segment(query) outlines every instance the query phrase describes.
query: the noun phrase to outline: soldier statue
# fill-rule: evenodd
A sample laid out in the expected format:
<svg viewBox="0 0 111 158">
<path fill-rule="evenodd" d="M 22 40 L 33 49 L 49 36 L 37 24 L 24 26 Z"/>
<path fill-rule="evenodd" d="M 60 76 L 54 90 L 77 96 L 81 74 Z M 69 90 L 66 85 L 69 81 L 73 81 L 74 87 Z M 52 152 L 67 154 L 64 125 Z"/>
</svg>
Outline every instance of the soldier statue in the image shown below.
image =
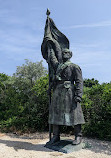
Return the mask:
<svg viewBox="0 0 111 158">
<path fill-rule="evenodd" d="M 50 13 L 48 9 L 47 12 L 47 17 L 44 37 L 41 49 L 42 50 L 42 54 L 44 58 L 48 62 L 49 68 L 49 89 L 48 91 L 51 96 L 51 91 L 53 91 L 52 96 L 50 101 L 49 112 L 49 124 L 54 126 L 53 127 L 53 136 L 48 143 L 52 145 L 57 142 L 60 141 L 60 125 L 70 126 L 74 126 L 74 130 L 75 138 L 72 142 L 73 145 L 77 145 L 81 143 L 82 139 L 81 125 L 85 123 L 83 114 L 80 102 L 81 102 L 83 90 L 83 85 L 82 72 L 79 66 L 71 62 L 70 59 L 72 57 L 72 53 L 69 49 L 69 42 L 66 36 L 59 31 L 55 25 L 53 21 L 49 16 Z"/>
</svg>

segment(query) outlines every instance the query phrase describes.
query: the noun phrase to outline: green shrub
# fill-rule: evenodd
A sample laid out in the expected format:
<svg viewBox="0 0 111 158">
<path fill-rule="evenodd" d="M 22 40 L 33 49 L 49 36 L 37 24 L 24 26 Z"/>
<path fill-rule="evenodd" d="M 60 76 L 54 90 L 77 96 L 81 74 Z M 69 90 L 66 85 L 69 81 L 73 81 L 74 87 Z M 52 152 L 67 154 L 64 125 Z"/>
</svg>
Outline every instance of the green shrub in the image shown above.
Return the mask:
<svg viewBox="0 0 111 158">
<path fill-rule="evenodd" d="M 86 122 L 84 126 L 83 124 L 83 133 L 88 136 L 92 136 L 97 137 L 101 139 L 106 139 L 111 140 L 111 120 L 111 83 L 109 84 L 105 84 L 92 86 L 91 88 L 84 88 L 84 93 L 83 97 L 82 104 L 83 109 Z"/>
<path fill-rule="evenodd" d="M 32 76 L 32 80 L 28 74 L 28 64 L 33 66 L 33 64 L 29 62 L 28 62 L 24 70 L 24 66 L 17 69 L 17 74 L 15 74 L 11 77 L 4 74 L 0 74 L 0 128 L 1 130 L 10 131 L 20 130 L 24 132 L 27 131 L 40 131 L 47 130 L 48 132 L 48 116 L 49 98 L 47 94 L 48 86 L 48 75 L 46 75 L 46 71 L 44 74 L 44 68 L 42 67 L 43 74 L 39 72 L 38 79 L 34 80 L 33 72 Z M 86 78 L 84 83 L 85 83 L 83 96 L 81 104 L 86 122 L 82 127 L 83 129 L 83 134 L 87 136 L 91 136 L 101 138 L 99 139 L 104 139 L 111 140 L 111 83 L 105 83 L 100 85 L 97 80 L 91 79 L 86 80 Z M 68 132 L 74 129 L 71 127 L 62 126 L 61 130 L 63 131 L 61 132 Z M 25 73 L 23 73 L 27 68 L 27 73 L 25 77 L 24 78 Z M 41 67 L 41 63 L 37 63 Z M 36 67 L 34 64 L 34 69 L 36 69 Z"/>
</svg>

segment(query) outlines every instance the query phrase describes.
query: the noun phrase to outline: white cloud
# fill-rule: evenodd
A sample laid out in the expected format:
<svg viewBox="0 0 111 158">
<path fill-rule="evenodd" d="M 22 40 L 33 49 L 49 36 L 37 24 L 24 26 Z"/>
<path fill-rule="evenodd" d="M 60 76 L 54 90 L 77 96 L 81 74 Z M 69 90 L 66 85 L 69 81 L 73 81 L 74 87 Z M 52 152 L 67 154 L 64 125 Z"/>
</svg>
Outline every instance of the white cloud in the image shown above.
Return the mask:
<svg viewBox="0 0 111 158">
<path fill-rule="evenodd" d="M 102 27 L 106 27 L 111 26 L 111 20 L 107 20 L 109 21 L 103 21 L 96 23 L 84 24 L 74 25 L 61 28 L 63 29 L 72 29 L 85 28 L 89 28 Z"/>
</svg>

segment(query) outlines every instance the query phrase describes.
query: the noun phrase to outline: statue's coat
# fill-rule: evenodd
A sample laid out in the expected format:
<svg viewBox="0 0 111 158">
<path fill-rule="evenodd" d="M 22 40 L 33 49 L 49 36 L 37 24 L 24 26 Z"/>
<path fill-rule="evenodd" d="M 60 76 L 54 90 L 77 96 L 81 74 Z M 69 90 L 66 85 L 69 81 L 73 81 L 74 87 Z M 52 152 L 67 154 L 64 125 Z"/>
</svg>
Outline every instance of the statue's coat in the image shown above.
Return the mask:
<svg viewBox="0 0 111 158">
<path fill-rule="evenodd" d="M 57 71 L 59 72 L 59 77 L 58 79 L 58 74 L 56 74 L 56 78 L 54 82 L 55 85 L 54 88 L 51 104 L 49 110 L 49 123 L 51 124 L 64 125 L 71 126 L 85 123 L 84 119 L 83 114 L 80 103 L 75 102 L 74 98 L 76 97 L 80 99 L 80 101 L 82 97 L 83 85 L 82 73 L 80 67 L 70 62 L 67 62 L 65 66 L 61 64 L 61 71 Z M 60 67 L 59 68 L 60 70 Z M 58 80 L 59 79 L 61 80 Z"/>
</svg>

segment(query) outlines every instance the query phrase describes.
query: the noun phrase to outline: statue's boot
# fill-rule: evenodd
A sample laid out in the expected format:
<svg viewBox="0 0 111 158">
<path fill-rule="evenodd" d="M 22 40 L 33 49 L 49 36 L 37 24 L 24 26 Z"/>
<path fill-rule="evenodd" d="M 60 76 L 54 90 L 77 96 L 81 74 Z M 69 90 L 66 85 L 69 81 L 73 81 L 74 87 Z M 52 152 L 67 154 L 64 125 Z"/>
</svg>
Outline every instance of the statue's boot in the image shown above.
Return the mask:
<svg viewBox="0 0 111 158">
<path fill-rule="evenodd" d="M 72 145 L 77 145 L 81 143 L 82 141 L 82 136 L 81 129 L 81 125 L 79 124 L 77 125 L 75 125 L 74 130 L 75 135 L 75 139 L 72 143 Z"/>
<path fill-rule="evenodd" d="M 47 143 L 49 144 L 53 144 L 59 141 L 60 141 L 60 134 L 59 125 L 53 125 L 53 136 L 49 142 Z"/>
</svg>

